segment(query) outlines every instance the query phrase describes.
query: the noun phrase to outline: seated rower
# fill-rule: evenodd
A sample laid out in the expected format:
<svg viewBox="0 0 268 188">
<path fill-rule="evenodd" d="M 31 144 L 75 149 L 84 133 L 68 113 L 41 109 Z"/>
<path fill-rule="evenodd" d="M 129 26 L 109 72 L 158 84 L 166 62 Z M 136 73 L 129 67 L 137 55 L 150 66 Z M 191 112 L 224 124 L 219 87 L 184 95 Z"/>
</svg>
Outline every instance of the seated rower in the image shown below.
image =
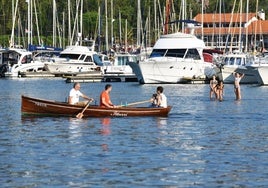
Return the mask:
<svg viewBox="0 0 268 188">
<path fill-rule="evenodd" d="M 163 92 L 163 90 L 164 90 L 162 86 L 158 86 L 156 92 L 156 94 L 153 94 L 152 99 L 151 97 L 151 102 L 153 107 L 161 107 L 166 108 L 167 106 L 167 98 Z"/>
<path fill-rule="evenodd" d="M 80 83 L 76 82 L 75 84 L 74 82 L 73 88 L 70 90 L 68 99 L 68 103 L 73 105 L 77 105 L 84 106 L 89 102 L 95 101 L 94 100 L 94 99 L 89 97 L 85 95 L 81 92 L 80 91 Z M 79 97 L 83 97 L 83 98 L 88 100 L 86 101 L 79 101 Z"/>
<path fill-rule="evenodd" d="M 105 85 L 105 90 L 103 91 L 102 92 L 100 96 L 100 107 L 107 108 L 114 108 L 117 106 L 113 105 L 113 104 L 110 99 L 110 93 L 112 89 L 112 86 L 110 84 L 106 84 L 108 85 Z"/>
</svg>

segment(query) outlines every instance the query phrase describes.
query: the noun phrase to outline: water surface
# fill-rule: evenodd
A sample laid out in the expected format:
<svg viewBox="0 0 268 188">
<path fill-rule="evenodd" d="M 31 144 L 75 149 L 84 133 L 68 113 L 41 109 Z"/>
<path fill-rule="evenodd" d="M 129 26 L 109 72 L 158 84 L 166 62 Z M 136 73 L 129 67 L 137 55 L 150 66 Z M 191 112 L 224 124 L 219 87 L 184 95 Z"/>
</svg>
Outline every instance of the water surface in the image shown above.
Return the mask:
<svg viewBox="0 0 268 188">
<path fill-rule="evenodd" d="M 251 85 L 242 85 L 242 101 L 234 101 L 233 85 L 225 85 L 224 102 L 209 101 L 209 85 L 163 85 L 169 104 L 174 107 L 168 117 L 87 118 L 79 119 L 68 117 L 45 117 L 33 118 L 21 116 L 20 107 L 22 94 L 47 99 L 65 101 L 72 84 L 67 84 L 61 79 L 20 79 L 8 80 L 2 79 L 0 83 L 0 111 L 0 181 L 1 187 L 150 187 L 268 187 L 268 181 L 268 118 L 267 113 L 268 87 Z M 111 97 L 114 104 L 123 104 L 146 100 L 152 95 L 158 85 L 140 85 L 136 83 L 112 83 L 113 87 Z M 81 83 L 82 91 L 98 101 L 100 92 L 104 89 L 105 83 Z"/>
</svg>

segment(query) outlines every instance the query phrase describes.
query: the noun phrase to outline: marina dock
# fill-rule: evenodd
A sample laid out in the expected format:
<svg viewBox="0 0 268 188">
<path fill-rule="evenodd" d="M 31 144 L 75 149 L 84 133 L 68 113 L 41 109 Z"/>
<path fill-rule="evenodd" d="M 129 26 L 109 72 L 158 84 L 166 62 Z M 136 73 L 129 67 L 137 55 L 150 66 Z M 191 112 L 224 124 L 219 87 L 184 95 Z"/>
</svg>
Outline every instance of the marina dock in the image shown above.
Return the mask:
<svg viewBox="0 0 268 188">
<path fill-rule="evenodd" d="M 79 82 L 137 82 L 137 78 L 135 74 L 103 74 L 101 75 L 88 75 L 70 76 L 66 76 L 66 83 Z"/>
</svg>

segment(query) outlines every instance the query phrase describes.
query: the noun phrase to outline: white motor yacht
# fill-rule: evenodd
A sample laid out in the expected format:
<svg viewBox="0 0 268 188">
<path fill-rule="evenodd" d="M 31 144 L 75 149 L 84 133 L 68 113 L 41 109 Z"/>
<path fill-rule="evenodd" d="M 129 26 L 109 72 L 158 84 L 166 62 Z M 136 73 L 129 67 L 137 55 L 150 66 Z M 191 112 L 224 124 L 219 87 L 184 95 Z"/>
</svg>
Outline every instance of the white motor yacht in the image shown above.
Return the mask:
<svg viewBox="0 0 268 188">
<path fill-rule="evenodd" d="M 148 59 L 142 60 L 137 63 L 130 62 L 129 64 L 132 68 L 138 79 L 141 84 L 148 83 L 184 83 L 186 79 L 198 79 L 196 78 L 204 79 L 213 75 L 214 74 L 213 63 L 205 62 L 203 56 L 203 50 L 205 46 L 204 42 L 193 35 L 177 32 L 178 33 L 163 35 L 158 39 L 153 48 L 153 50 Z"/>
<path fill-rule="evenodd" d="M 45 66 L 46 70 L 53 74 L 75 74 L 91 72 L 93 71 L 100 70 L 100 66 L 102 66 L 102 63 L 99 56 L 95 50 L 94 52 L 94 41 L 91 46 L 75 45 L 66 47 L 66 49 L 62 51 L 58 57 L 52 59 L 52 63 L 46 63 Z"/>
<path fill-rule="evenodd" d="M 34 61 L 33 59 L 32 52 L 28 51 L 25 49 L 14 48 L 10 48 L 0 52 L 1 76 L 4 77 L 19 77 L 22 72 L 26 73 L 27 72 L 40 72 L 44 70 L 44 63 L 40 61 Z"/>
</svg>

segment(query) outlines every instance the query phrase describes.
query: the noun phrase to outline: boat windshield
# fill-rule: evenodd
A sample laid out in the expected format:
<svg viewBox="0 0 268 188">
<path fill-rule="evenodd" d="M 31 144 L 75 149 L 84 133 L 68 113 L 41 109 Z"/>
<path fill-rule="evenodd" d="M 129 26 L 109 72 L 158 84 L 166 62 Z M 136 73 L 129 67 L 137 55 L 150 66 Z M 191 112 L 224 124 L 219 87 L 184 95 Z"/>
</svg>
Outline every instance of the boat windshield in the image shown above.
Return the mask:
<svg viewBox="0 0 268 188">
<path fill-rule="evenodd" d="M 150 56 L 151 58 L 154 57 L 168 57 L 185 58 L 198 60 L 201 59 L 201 58 L 197 50 L 198 49 L 154 49 Z"/>
<path fill-rule="evenodd" d="M 91 56 L 87 56 L 84 61 L 85 62 L 93 62 Z"/>
<path fill-rule="evenodd" d="M 168 57 L 172 57 L 183 58 L 185 54 L 186 50 L 187 49 L 168 49 L 168 50 L 165 56 Z"/>
<path fill-rule="evenodd" d="M 79 58 L 80 54 L 60 54 L 59 58 L 64 58 L 76 60 Z"/>
<path fill-rule="evenodd" d="M 163 57 L 165 54 L 167 50 L 168 49 L 153 49 L 152 54 L 151 52 L 150 58 L 159 57 Z"/>
<path fill-rule="evenodd" d="M 82 54 L 79 58 L 79 60 L 82 60 L 83 61 L 86 55 Z"/>
<path fill-rule="evenodd" d="M 200 60 L 201 58 L 197 50 L 198 49 L 193 48 L 195 49 L 188 49 L 187 53 L 185 57 L 185 58 L 189 59 Z"/>
<path fill-rule="evenodd" d="M 10 52 L 7 57 L 6 59 L 4 56 L 4 60 L 7 60 L 10 65 L 16 64 L 19 63 L 25 64 L 27 63 L 31 63 L 32 59 L 32 55 L 30 54 L 20 54 L 16 52 Z"/>
</svg>

